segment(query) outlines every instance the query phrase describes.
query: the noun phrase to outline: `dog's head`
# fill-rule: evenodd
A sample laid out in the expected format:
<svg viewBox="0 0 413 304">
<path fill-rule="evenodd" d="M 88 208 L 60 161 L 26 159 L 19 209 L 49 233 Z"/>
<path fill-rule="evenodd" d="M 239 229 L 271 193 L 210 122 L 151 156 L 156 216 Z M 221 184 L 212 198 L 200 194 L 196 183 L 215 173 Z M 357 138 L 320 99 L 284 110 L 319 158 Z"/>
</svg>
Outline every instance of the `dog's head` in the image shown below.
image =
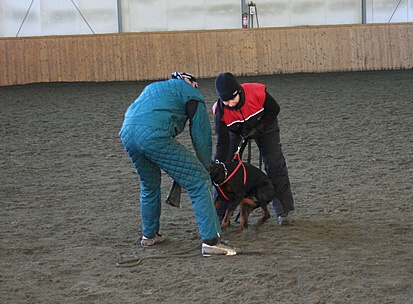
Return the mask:
<svg viewBox="0 0 413 304">
<path fill-rule="evenodd" d="M 216 184 L 219 184 L 223 182 L 227 177 L 227 170 L 224 163 L 222 163 L 218 161 L 211 161 L 210 166 L 209 164 L 208 172 L 210 176 L 212 181 Z"/>
</svg>

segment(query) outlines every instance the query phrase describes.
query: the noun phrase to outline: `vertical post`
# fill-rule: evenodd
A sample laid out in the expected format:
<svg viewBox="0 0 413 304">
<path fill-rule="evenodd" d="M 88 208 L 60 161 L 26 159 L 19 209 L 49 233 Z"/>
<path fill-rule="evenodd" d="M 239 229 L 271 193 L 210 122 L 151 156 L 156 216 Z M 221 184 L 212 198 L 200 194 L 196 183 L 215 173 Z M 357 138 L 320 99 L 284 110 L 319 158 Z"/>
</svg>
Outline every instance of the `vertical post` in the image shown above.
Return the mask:
<svg viewBox="0 0 413 304">
<path fill-rule="evenodd" d="M 366 24 L 367 23 L 366 18 L 366 14 L 367 16 L 366 12 L 367 8 L 366 7 L 366 0 L 362 0 L 361 2 L 362 12 L 362 24 Z"/>
<path fill-rule="evenodd" d="M 253 28 L 254 26 L 252 10 L 253 10 L 252 5 L 251 6 L 252 1 L 251 0 L 248 4 L 248 14 L 249 28 Z"/>
<path fill-rule="evenodd" d="M 118 33 L 122 33 L 123 32 L 122 23 L 122 16 L 121 1 L 123 0 L 117 0 L 117 8 L 118 24 Z"/>
<path fill-rule="evenodd" d="M 246 14 L 246 6 L 245 1 L 247 0 L 241 0 L 241 16 L 242 24 L 242 28 L 245 28 L 244 21 L 245 23 L 244 19 L 244 15 Z"/>
<path fill-rule="evenodd" d="M 254 27 L 254 23 L 253 19 L 255 15 L 255 17 L 257 22 L 257 27 L 259 27 L 258 20 L 256 5 L 253 1 L 249 1 L 248 4 L 248 15 L 249 27 L 252 28 Z"/>
</svg>

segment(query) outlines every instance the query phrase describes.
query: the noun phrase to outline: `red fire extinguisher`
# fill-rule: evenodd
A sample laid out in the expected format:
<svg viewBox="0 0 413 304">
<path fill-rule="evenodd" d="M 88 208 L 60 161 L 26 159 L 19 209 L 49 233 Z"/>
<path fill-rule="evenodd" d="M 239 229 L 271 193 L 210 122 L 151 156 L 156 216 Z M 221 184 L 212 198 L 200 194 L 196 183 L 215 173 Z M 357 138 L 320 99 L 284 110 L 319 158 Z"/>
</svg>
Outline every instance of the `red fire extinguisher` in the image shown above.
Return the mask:
<svg viewBox="0 0 413 304">
<path fill-rule="evenodd" d="M 248 14 L 246 13 L 245 12 L 242 16 L 242 28 L 248 28 Z"/>
</svg>

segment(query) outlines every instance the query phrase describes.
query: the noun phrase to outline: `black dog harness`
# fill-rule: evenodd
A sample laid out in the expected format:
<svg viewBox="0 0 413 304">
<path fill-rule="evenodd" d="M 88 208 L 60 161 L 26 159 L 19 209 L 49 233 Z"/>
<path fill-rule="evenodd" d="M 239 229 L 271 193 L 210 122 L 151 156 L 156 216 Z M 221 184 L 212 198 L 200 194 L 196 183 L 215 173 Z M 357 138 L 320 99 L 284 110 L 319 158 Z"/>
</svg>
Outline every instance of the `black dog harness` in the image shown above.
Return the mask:
<svg viewBox="0 0 413 304">
<path fill-rule="evenodd" d="M 243 182 L 245 186 L 246 182 L 246 172 L 245 167 L 238 153 L 237 152 L 234 156 L 233 161 L 232 159 L 233 162 L 238 161 L 238 165 L 236 167 L 231 173 L 228 177 L 228 171 L 224 163 L 220 162 L 218 163 L 223 166 L 225 174 L 225 180 L 222 182 L 218 184 L 214 182 L 214 184 L 219 192 L 227 201 L 231 201 L 221 188 L 221 186 L 228 182 L 235 174 L 239 169 L 241 166 L 243 169 L 244 177 Z"/>
</svg>

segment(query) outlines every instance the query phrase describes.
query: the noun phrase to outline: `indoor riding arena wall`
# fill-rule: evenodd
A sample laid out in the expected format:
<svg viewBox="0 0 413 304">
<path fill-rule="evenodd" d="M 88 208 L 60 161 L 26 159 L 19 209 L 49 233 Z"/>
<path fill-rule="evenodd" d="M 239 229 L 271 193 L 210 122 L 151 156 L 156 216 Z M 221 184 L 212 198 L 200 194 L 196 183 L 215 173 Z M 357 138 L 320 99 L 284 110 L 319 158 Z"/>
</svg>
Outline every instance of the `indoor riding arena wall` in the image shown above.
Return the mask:
<svg viewBox="0 0 413 304">
<path fill-rule="evenodd" d="M 200 78 L 213 77 L 223 71 L 230 71 L 237 75 L 259 75 L 286 74 L 302 72 L 322 72 L 407 69 L 413 68 L 413 23 L 382 24 L 269 28 L 257 28 L 251 29 L 132 33 L 92 35 L 7 38 L 0 38 L 0 86 L 45 82 L 89 82 L 151 80 L 167 78 L 172 70 L 191 71 Z"/>
</svg>

